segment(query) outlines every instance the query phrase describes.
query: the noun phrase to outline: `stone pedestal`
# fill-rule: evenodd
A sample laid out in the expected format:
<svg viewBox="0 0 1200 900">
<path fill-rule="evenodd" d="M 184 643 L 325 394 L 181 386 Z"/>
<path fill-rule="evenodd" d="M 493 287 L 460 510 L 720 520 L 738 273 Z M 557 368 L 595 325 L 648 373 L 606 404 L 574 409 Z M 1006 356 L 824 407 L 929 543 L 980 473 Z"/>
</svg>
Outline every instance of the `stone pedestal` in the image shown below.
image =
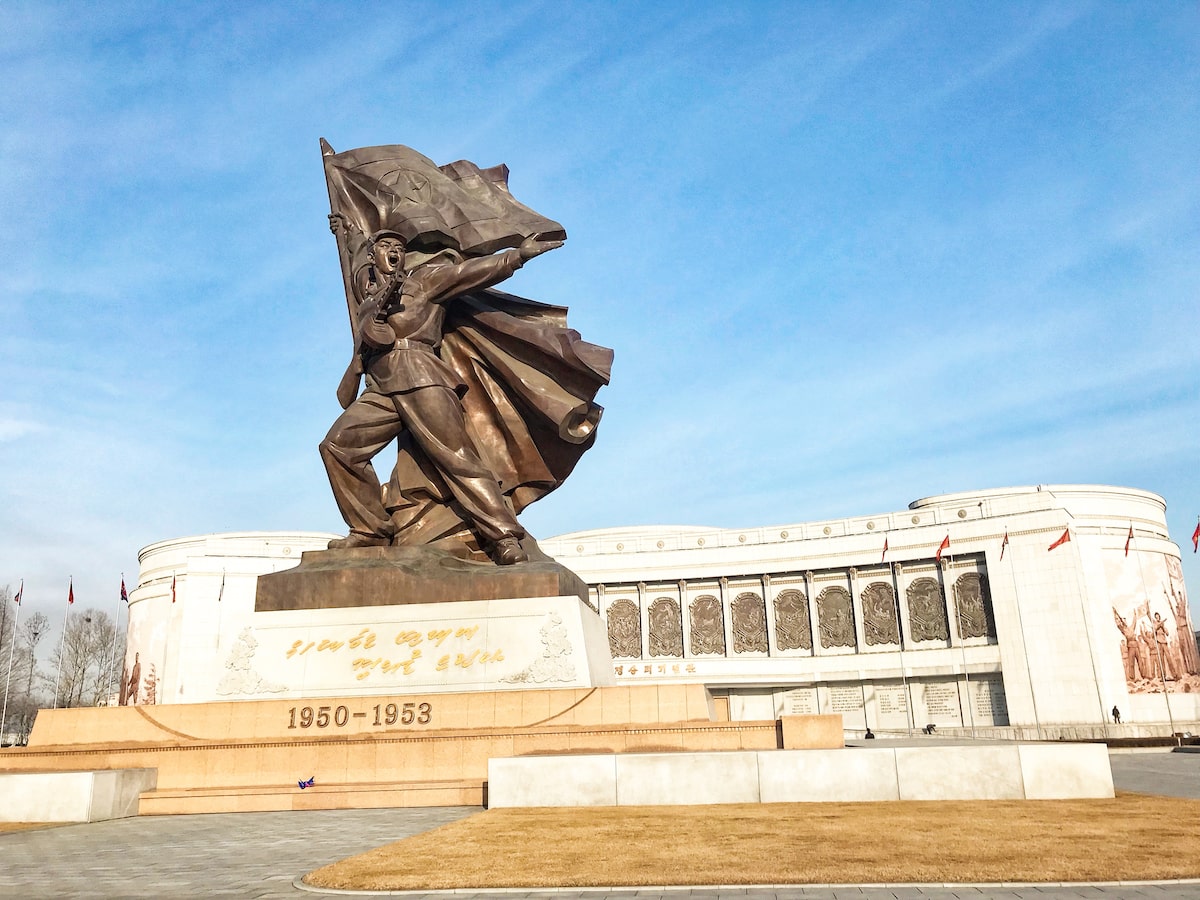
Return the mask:
<svg viewBox="0 0 1200 900">
<path fill-rule="evenodd" d="M 379 547 L 304 552 L 299 566 L 258 578 L 255 606 L 256 612 L 438 603 L 453 601 L 569 596 L 587 599 L 587 586 L 576 574 L 542 554 L 531 540 L 526 543 L 531 561 L 503 568 L 492 563 L 471 561 L 432 547 Z"/>
<path fill-rule="evenodd" d="M 216 689 L 219 699 L 252 699 L 507 690 L 533 687 L 588 688 L 615 683 L 606 631 L 600 617 L 575 595 L 287 610 L 255 613 L 253 626 L 245 628 L 227 659 Z"/>
</svg>

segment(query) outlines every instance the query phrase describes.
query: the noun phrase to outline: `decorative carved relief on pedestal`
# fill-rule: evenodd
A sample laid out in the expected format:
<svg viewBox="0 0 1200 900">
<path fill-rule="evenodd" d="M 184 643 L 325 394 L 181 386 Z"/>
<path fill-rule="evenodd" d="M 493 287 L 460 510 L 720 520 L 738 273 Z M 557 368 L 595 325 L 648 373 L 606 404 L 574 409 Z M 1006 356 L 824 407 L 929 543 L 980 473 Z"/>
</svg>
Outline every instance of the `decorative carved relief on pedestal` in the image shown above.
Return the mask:
<svg viewBox="0 0 1200 900">
<path fill-rule="evenodd" d="M 641 631 L 638 607 L 629 599 L 621 599 L 614 602 L 608 609 L 607 624 L 611 655 L 614 657 L 637 658 L 641 657 Z"/>
<path fill-rule="evenodd" d="M 661 597 L 652 602 L 649 608 L 649 652 L 651 657 L 668 656 L 683 657 L 683 639 L 679 604 L 671 598 Z"/>
<path fill-rule="evenodd" d="M 757 652 L 767 652 L 768 642 L 765 605 L 763 599 L 757 594 L 750 591 L 737 595 L 732 604 L 732 619 L 734 639 L 734 649 L 736 653 Z"/>
<path fill-rule="evenodd" d="M 725 654 L 726 650 L 723 622 L 723 613 L 720 601 L 713 595 L 703 595 L 695 599 L 689 606 L 690 622 L 690 653 L 695 654 Z"/>
<path fill-rule="evenodd" d="M 872 582 L 861 594 L 865 640 L 868 645 L 899 644 L 899 633 L 893 587 L 885 582 Z"/>
<path fill-rule="evenodd" d="M 265 693 L 279 693 L 288 689 L 286 685 L 266 680 L 253 666 L 252 661 L 259 644 L 251 627 L 248 626 L 242 629 L 232 647 L 225 663 L 226 672 L 217 684 L 216 693 L 222 696 L 249 696 Z M 153 703 L 152 699 L 144 702 Z"/>
<path fill-rule="evenodd" d="M 994 637 L 996 632 L 992 613 L 990 593 L 986 576 L 976 572 L 970 572 L 959 576 L 954 585 L 954 591 L 960 636 L 964 638 Z"/>
<path fill-rule="evenodd" d="M 906 594 L 909 612 L 910 627 L 914 641 L 940 640 L 948 640 L 949 636 L 947 616 L 938 581 L 932 578 L 925 577 L 916 579 L 907 587 Z"/>
<path fill-rule="evenodd" d="M 555 613 L 550 613 L 546 622 L 539 631 L 543 649 L 541 655 L 521 671 L 501 678 L 502 682 L 511 683 L 542 684 L 548 682 L 566 682 L 574 679 L 576 672 L 572 656 L 573 649 L 568 636 L 568 631 L 559 615 Z"/>
<path fill-rule="evenodd" d="M 798 649 L 812 650 L 811 624 L 809 618 L 807 597 L 799 590 L 789 589 L 780 592 L 774 601 L 777 643 L 781 650 Z"/>
<path fill-rule="evenodd" d="M 852 598 L 845 588 L 838 586 L 831 586 L 824 589 L 817 598 L 819 629 L 822 647 L 856 647 Z"/>
</svg>

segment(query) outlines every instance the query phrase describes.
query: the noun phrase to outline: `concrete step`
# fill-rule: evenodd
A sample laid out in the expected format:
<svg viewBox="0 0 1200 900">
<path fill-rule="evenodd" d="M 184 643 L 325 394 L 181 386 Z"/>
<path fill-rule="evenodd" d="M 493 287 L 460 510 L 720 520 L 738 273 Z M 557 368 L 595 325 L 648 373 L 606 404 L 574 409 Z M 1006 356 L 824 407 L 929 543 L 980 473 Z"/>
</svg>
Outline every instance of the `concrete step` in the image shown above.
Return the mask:
<svg viewBox="0 0 1200 900">
<path fill-rule="evenodd" d="M 459 806 L 484 806 L 486 785 L 480 780 L 446 780 L 442 781 L 335 783 L 320 784 L 301 790 L 297 783 L 248 786 L 213 786 L 185 789 L 162 789 L 142 792 L 138 806 L 138 815 L 163 815 L 228 812 Z"/>
</svg>

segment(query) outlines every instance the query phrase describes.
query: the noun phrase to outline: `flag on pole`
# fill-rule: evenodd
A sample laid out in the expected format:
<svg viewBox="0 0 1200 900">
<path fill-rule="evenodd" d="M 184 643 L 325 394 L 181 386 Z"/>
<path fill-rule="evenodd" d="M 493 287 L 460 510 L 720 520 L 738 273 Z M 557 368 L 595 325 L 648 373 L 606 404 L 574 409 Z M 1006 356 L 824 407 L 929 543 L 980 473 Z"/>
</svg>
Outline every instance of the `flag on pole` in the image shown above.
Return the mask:
<svg viewBox="0 0 1200 900">
<path fill-rule="evenodd" d="M 122 577 L 121 581 L 120 596 L 121 600 L 128 604 L 129 600 L 127 591 L 123 576 Z"/>
<path fill-rule="evenodd" d="M 1131 522 L 1129 529 L 1126 542 L 1125 541 L 1124 553 L 1125 557 L 1128 557 L 1130 548 L 1130 544 L 1133 538 L 1133 527 Z"/>
<path fill-rule="evenodd" d="M 219 602 L 222 600 L 225 583 L 225 572 L 223 569 L 222 575 L 222 579 L 220 585 L 217 601 Z"/>
<path fill-rule="evenodd" d="M 1054 542 L 1048 547 L 1048 551 L 1051 551 L 1066 543 L 1070 542 L 1071 538 L 1070 537 L 1069 528 L 1064 530 L 1063 534 Z"/>
<path fill-rule="evenodd" d="M 174 604 L 176 601 L 176 577 L 174 574 L 172 578 L 171 593 L 171 602 Z"/>
<path fill-rule="evenodd" d="M 941 563 L 942 553 L 950 547 L 950 539 L 948 533 L 939 546 L 936 553 L 935 558 L 938 563 Z"/>
<path fill-rule="evenodd" d="M 1193 551 L 1195 553 L 1197 552 L 1197 548 L 1200 547 L 1200 517 L 1198 517 L 1198 522 L 1195 530 L 1192 535 Z"/>
<path fill-rule="evenodd" d="M 23 593 L 23 578 L 19 588 L 14 598 L 15 603 L 19 606 L 20 605 Z"/>
<path fill-rule="evenodd" d="M 1009 538 L 1008 533 L 1006 528 L 1003 538 L 1000 550 L 1000 560 L 1002 561 L 1004 556 L 1005 550 L 1009 543 Z"/>
<path fill-rule="evenodd" d="M 888 540 L 885 535 L 885 539 L 882 552 L 881 562 L 886 561 L 886 555 L 889 549 Z"/>
<path fill-rule="evenodd" d="M 69 587 L 68 604 L 71 605 L 74 603 L 73 588 L 73 575 L 70 580 Z"/>
</svg>

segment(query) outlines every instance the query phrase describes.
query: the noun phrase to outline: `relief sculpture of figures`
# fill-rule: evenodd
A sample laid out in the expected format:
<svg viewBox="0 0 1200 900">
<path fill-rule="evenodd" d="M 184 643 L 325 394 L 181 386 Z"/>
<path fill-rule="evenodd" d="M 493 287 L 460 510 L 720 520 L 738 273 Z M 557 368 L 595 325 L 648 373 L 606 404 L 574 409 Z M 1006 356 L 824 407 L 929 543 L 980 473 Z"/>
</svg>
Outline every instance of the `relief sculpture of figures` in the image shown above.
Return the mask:
<svg viewBox="0 0 1200 900">
<path fill-rule="evenodd" d="M 894 594 L 891 585 L 881 582 L 872 582 L 861 594 L 863 613 L 863 624 L 867 645 L 899 644 L 899 634 Z"/>
<path fill-rule="evenodd" d="M 809 619 L 807 599 L 803 593 L 793 589 L 780 591 L 774 602 L 778 645 L 781 650 L 798 649 L 812 650 L 811 626 Z"/>
<path fill-rule="evenodd" d="M 337 152 L 321 139 L 331 209 L 330 226 L 337 240 L 353 338 L 353 356 L 337 392 L 343 411 L 319 446 L 332 490 L 350 533 L 330 543 L 330 549 L 399 545 L 430 545 L 468 559 L 511 565 L 527 561 L 532 546 L 516 517 L 524 507 L 558 487 L 593 441 L 602 410 L 593 398 L 609 379 L 612 351 L 584 341 L 566 325 L 566 310 L 493 290 L 531 259 L 562 246 L 566 236 L 562 226 L 516 201 L 508 190 L 506 166 L 481 169 L 466 160 L 441 166 L 401 144 Z M 381 485 L 371 460 L 395 439 L 399 451 L 390 479 Z"/>
</svg>

